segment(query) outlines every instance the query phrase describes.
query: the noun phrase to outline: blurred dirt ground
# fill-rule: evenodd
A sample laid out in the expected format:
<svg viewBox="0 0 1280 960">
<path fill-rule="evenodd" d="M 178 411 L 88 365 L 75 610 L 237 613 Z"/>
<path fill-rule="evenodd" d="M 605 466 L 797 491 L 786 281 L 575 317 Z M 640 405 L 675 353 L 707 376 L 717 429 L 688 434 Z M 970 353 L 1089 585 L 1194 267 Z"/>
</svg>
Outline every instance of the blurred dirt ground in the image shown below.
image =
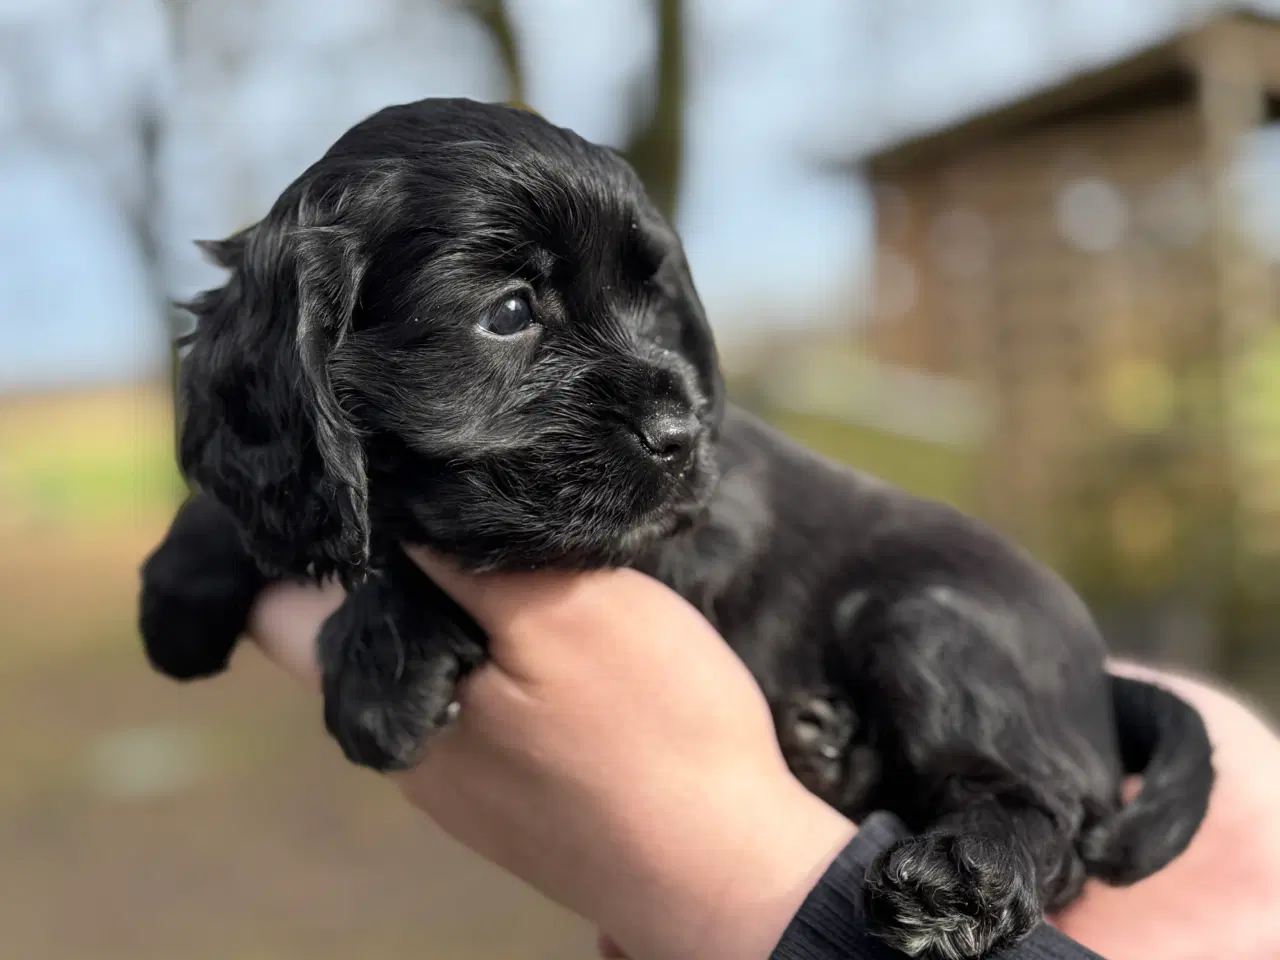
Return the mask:
<svg viewBox="0 0 1280 960">
<path fill-rule="evenodd" d="M 462 850 L 412 813 L 385 783 L 346 764 L 321 729 L 318 705 L 246 648 L 224 678 L 183 688 L 155 676 L 146 665 L 132 627 L 137 565 L 161 534 L 168 515 L 149 453 L 169 442 L 161 395 L 111 394 L 33 403 L 0 402 L 0 785 L 0 956 L 8 960 L 328 960 L 587 958 L 594 955 L 592 930 Z M 146 464 L 147 481 L 139 485 L 115 460 Z"/>
<path fill-rule="evenodd" d="M 154 676 L 146 664 L 133 626 L 138 565 L 166 527 L 177 499 L 169 399 L 161 386 L 0 400 L 0 960 L 473 960 L 584 960 L 595 955 L 593 931 L 453 844 L 407 808 L 386 783 L 347 764 L 322 731 L 318 700 L 295 688 L 246 647 L 223 678 L 183 687 Z M 847 449 L 812 420 L 778 425 L 834 457 L 883 465 L 890 479 L 942 499 L 964 500 L 964 471 L 915 451 L 865 444 Z M 908 474 L 951 478 L 947 485 L 908 482 Z"/>
</svg>

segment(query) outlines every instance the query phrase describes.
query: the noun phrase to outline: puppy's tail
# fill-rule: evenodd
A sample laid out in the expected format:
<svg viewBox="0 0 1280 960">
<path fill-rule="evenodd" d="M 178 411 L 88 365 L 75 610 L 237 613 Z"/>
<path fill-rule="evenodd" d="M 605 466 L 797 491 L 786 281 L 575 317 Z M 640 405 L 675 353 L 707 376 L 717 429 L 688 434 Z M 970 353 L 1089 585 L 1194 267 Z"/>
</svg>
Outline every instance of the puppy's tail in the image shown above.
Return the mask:
<svg viewBox="0 0 1280 960">
<path fill-rule="evenodd" d="M 1184 852 L 1205 816 L 1214 779 L 1211 742 L 1199 712 L 1175 694 L 1155 684 L 1118 676 L 1111 676 L 1112 694 L 1124 773 L 1139 775 L 1144 779 L 1139 793 L 1113 816 L 1085 833 L 1080 850 L 1089 874 L 1113 885 L 1130 885 L 1156 872 Z"/>
</svg>

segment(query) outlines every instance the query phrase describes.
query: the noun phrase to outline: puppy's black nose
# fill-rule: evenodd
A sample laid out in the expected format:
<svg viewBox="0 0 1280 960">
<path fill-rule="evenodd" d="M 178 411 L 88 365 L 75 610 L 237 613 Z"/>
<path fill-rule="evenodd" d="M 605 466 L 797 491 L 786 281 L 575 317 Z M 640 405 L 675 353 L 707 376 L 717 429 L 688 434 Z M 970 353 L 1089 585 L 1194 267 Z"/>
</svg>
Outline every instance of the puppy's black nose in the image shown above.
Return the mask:
<svg viewBox="0 0 1280 960">
<path fill-rule="evenodd" d="M 689 461 L 694 451 L 700 426 L 694 417 L 676 414 L 664 413 L 645 418 L 638 426 L 636 431 L 643 445 L 650 453 L 673 469 L 682 467 Z"/>
</svg>

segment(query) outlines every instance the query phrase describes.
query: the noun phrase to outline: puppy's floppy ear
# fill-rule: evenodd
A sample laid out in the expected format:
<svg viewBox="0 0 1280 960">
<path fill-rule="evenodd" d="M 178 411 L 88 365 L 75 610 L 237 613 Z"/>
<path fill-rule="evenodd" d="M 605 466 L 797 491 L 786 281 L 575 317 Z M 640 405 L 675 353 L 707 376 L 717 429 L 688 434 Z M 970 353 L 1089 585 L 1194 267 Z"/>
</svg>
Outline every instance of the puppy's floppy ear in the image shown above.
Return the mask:
<svg viewBox="0 0 1280 960">
<path fill-rule="evenodd" d="M 182 365 L 180 389 L 181 429 L 179 460 L 184 473 L 229 508 L 239 524 L 248 549 L 266 572 L 275 575 L 337 576 L 347 584 L 359 579 L 369 558 L 369 529 L 365 459 L 359 436 L 340 403 L 329 377 L 329 359 L 350 327 L 367 262 L 354 227 L 343 226 L 341 204 L 311 203 L 305 196 L 291 204 L 282 201 L 267 219 L 225 240 L 201 245 L 214 261 L 231 272 L 227 283 L 185 304 L 198 320 Z"/>
</svg>

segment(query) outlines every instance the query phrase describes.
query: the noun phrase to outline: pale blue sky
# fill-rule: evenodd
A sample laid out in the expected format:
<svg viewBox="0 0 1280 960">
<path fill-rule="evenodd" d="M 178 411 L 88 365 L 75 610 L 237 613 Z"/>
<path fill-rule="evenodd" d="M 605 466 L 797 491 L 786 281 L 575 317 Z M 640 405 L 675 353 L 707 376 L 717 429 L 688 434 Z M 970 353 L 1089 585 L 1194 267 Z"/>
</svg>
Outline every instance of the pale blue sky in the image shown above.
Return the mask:
<svg viewBox="0 0 1280 960">
<path fill-rule="evenodd" d="M 137 190 L 136 152 L 129 138 L 129 105 L 139 92 L 158 88 L 173 106 L 172 140 L 165 159 L 168 202 L 164 227 L 170 286 L 180 295 L 217 278 L 194 259 L 188 240 L 222 234 L 263 213 L 271 198 L 349 124 L 382 104 L 429 95 L 501 96 L 484 38 L 468 24 L 421 2 L 397 8 L 395 0 L 186 0 L 196 19 L 191 67 L 176 79 L 164 73 L 156 0 L 5 0 L 0 5 L 0 273 L 0 388 L 59 380 L 122 376 L 153 366 L 163 347 L 121 213 Z M 817 177 L 805 161 L 819 151 L 854 151 L 970 110 L 1144 43 L 1201 2 L 1166 0 L 692 0 L 690 153 L 680 222 L 698 282 L 723 339 L 743 335 L 761 323 L 806 323 L 838 316 L 824 307 L 855 298 L 869 248 L 869 207 L 858 183 Z M 625 131 L 624 91 L 652 53 L 653 39 L 643 0 L 518 0 L 515 13 L 528 51 L 529 101 L 544 114 L 593 138 L 616 143 Z M 215 66 L 237 62 L 232 81 Z"/>
</svg>

